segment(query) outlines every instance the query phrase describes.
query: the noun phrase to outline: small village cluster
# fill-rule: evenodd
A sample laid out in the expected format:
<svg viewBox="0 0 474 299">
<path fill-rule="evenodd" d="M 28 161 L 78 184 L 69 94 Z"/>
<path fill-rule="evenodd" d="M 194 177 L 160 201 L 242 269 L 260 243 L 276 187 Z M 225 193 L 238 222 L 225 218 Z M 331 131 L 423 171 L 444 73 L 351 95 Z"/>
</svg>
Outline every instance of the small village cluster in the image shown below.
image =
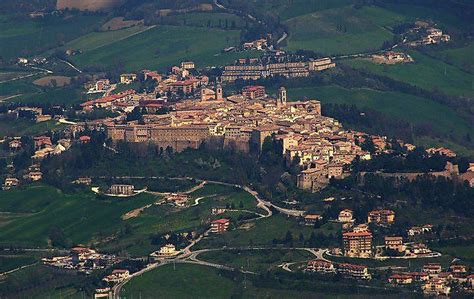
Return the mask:
<svg viewBox="0 0 474 299">
<path fill-rule="evenodd" d="M 395 286 L 406 286 L 415 285 L 419 287 L 426 296 L 446 296 L 450 295 L 453 289 L 450 285 L 456 285 L 456 287 L 466 290 L 474 290 L 474 275 L 469 273 L 468 269 L 465 265 L 459 264 L 452 264 L 445 270 L 439 263 L 427 263 L 422 268 L 420 272 L 402 272 L 392 274 L 386 281 Z M 372 276 L 367 266 L 358 264 L 340 263 L 336 264 L 330 261 L 321 259 L 308 261 L 305 270 L 306 273 L 334 274 L 339 273 L 344 277 L 361 280 L 370 280 Z"/>
<path fill-rule="evenodd" d="M 435 44 L 446 43 L 450 41 L 451 39 L 450 35 L 446 34 L 440 29 L 433 26 L 426 22 L 422 21 L 416 21 L 414 27 L 409 30 L 407 34 L 407 38 L 403 41 L 408 45 L 413 47 L 431 45 Z"/>
<path fill-rule="evenodd" d="M 392 64 L 405 63 L 409 63 L 414 61 L 412 57 L 409 54 L 401 52 L 388 51 L 380 54 L 374 54 L 371 56 L 371 60 L 376 63 L 381 64 Z"/>
<path fill-rule="evenodd" d="M 58 268 L 74 270 L 88 274 L 91 274 L 93 270 L 101 269 L 105 269 L 117 263 L 120 260 L 114 255 L 102 254 L 97 252 L 93 249 L 84 247 L 72 247 L 68 255 L 64 256 L 57 256 L 50 258 L 43 258 L 42 260 L 43 264 Z"/>
<path fill-rule="evenodd" d="M 384 245 L 373 247 L 373 236 L 369 229 L 369 224 L 373 223 L 377 226 L 387 227 L 395 223 L 395 212 L 391 210 L 373 210 L 368 213 L 367 223 L 356 225 L 353 216 L 353 211 L 349 209 L 343 209 L 339 214 L 337 221 L 342 223 L 343 227 L 342 239 L 343 243 L 343 249 L 335 248 L 327 252 L 331 256 L 343 256 L 353 258 L 359 258 L 379 260 L 384 260 L 388 258 L 403 260 L 408 260 L 418 258 L 430 258 L 442 256 L 440 254 L 429 249 L 425 244 L 418 242 L 404 242 L 403 236 L 384 236 Z M 417 272 L 396 272 L 388 278 L 388 283 L 395 286 L 418 285 L 425 294 L 431 296 L 450 295 L 453 285 L 464 290 L 474 290 L 474 275 L 469 273 L 468 266 L 454 262 L 444 272 L 442 265 L 438 263 L 427 263 Z M 309 260 L 304 270 L 311 273 L 328 274 L 340 274 L 344 277 L 365 280 L 370 280 L 372 276 L 368 266 L 361 264 L 335 263 L 325 259 Z M 407 235 L 411 237 L 432 232 L 432 225 L 427 224 L 422 226 L 414 226 L 407 230 Z M 305 222 L 312 225 L 313 219 L 320 218 L 314 215 L 306 215 Z"/>
</svg>

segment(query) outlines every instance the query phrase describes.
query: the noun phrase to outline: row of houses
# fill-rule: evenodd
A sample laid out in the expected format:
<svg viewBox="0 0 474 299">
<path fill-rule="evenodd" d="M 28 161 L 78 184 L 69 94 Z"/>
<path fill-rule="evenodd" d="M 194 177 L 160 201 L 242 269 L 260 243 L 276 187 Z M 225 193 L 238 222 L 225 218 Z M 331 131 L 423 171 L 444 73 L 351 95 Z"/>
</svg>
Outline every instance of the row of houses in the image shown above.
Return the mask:
<svg viewBox="0 0 474 299">
<path fill-rule="evenodd" d="M 326 260 L 318 259 L 308 261 L 304 272 L 314 272 L 322 274 L 334 274 L 339 273 L 346 277 L 361 280 L 370 280 L 372 277 L 368 270 L 368 267 L 364 265 L 359 265 L 347 263 L 342 263 L 335 265 L 331 262 Z"/>
</svg>

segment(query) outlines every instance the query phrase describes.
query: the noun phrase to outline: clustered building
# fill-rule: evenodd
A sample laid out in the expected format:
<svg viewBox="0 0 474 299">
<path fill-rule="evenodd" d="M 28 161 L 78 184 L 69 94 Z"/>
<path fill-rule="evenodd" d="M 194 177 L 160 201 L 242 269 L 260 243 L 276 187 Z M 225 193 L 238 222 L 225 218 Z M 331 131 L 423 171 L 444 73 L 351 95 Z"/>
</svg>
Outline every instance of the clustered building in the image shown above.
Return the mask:
<svg viewBox="0 0 474 299">
<path fill-rule="evenodd" d="M 276 99 L 266 96 L 261 87 L 246 86 L 243 91 L 246 96 L 239 94 L 226 97 L 222 97 L 222 89 L 218 84 L 214 93 L 206 91 L 211 97 L 202 94 L 196 99 L 187 99 L 170 106 L 171 111 L 165 115 L 143 115 L 143 123 L 133 122 L 108 124 L 106 130 L 112 141 L 124 141 L 134 143 L 151 142 L 164 149 L 170 147 L 177 152 L 189 148 L 198 148 L 204 142 L 213 140 L 224 146 L 232 146 L 241 151 L 247 152 L 253 149 L 260 149 L 266 137 L 273 136 L 283 144 L 283 153 L 289 162 L 298 157 L 303 172 L 298 176 L 298 188 L 314 191 L 326 185 L 331 177 L 341 177 L 345 172 L 345 166 L 349 164 L 358 156 L 365 160 L 371 157 L 356 144 L 357 133 L 344 130 L 337 120 L 322 116 L 320 101 L 314 100 L 288 102 L 286 90 L 281 88 Z"/>
<path fill-rule="evenodd" d="M 367 266 L 351 264 L 347 263 L 343 263 L 335 265 L 331 262 L 327 260 L 321 260 L 312 260 L 308 261 L 305 272 L 310 272 L 324 274 L 330 274 L 339 273 L 345 277 L 361 280 L 369 280 L 372 278 Z"/>
<path fill-rule="evenodd" d="M 455 263 L 444 269 L 442 265 L 437 263 L 427 263 L 421 268 L 421 272 L 405 272 L 395 273 L 388 278 L 388 282 L 393 285 L 399 286 L 403 286 L 417 284 L 422 290 L 425 295 L 430 296 L 449 296 L 452 290 L 452 285 L 463 288 L 468 291 L 473 291 L 473 286 L 472 284 L 474 276 L 469 274 L 468 268 L 466 265 Z"/>
<path fill-rule="evenodd" d="M 324 58 L 315 60 L 303 61 L 292 61 L 287 57 L 283 57 L 277 61 L 264 61 L 260 59 L 240 59 L 235 62 L 234 65 L 225 66 L 221 78 L 222 82 L 232 82 L 238 80 L 256 80 L 269 77 L 280 76 L 288 78 L 308 77 L 311 72 L 321 71 L 335 67 L 335 63 L 329 58 Z"/>
</svg>

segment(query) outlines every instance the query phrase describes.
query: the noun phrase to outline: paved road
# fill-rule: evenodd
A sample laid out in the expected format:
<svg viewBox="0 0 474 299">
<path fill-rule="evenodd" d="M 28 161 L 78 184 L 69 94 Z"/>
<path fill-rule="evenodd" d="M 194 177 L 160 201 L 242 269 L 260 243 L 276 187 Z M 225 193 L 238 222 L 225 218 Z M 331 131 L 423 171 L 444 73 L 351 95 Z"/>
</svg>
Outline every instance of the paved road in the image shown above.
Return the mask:
<svg viewBox="0 0 474 299">
<path fill-rule="evenodd" d="M 264 209 L 268 213 L 263 217 L 269 217 L 273 214 L 269 207 L 271 207 L 277 210 L 281 213 L 294 217 L 300 217 L 304 215 L 305 211 L 301 210 L 288 209 L 280 207 L 268 201 L 261 198 L 256 191 L 247 186 L 243 186 L 236 184 L 212 180 L 206 180 L 189 177 L 174 177 L 152 176 L 148 177 L 142 176 L 117 176 L 113 177 L 101 176 L 90 178 L 97 178 L 104 179 L 108 178 L 121 179 L 159 179 L 182 180 L 193 180 L 200 183 L 208 183 L 221 185 L 239 188 L 244 190 L 252 195 L 257 201 L 257 207 Z"/>
</svg>

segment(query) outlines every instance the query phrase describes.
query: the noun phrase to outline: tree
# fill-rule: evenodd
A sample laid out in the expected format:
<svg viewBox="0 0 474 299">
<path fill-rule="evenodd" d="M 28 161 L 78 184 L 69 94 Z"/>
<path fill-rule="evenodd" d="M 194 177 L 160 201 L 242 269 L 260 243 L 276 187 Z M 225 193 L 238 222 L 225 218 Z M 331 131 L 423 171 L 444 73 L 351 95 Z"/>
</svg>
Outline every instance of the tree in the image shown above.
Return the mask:
<svg viewBox="0 0 474 299">
<path fill-rule="evenodd" d="M 291 232 L 292 231 L 287 231 L 287 232 L 284 239 L 284 244 L 285 244 L 290 247 L 294 246 L 293 245 L 293 236 Z"/>
</svg>

